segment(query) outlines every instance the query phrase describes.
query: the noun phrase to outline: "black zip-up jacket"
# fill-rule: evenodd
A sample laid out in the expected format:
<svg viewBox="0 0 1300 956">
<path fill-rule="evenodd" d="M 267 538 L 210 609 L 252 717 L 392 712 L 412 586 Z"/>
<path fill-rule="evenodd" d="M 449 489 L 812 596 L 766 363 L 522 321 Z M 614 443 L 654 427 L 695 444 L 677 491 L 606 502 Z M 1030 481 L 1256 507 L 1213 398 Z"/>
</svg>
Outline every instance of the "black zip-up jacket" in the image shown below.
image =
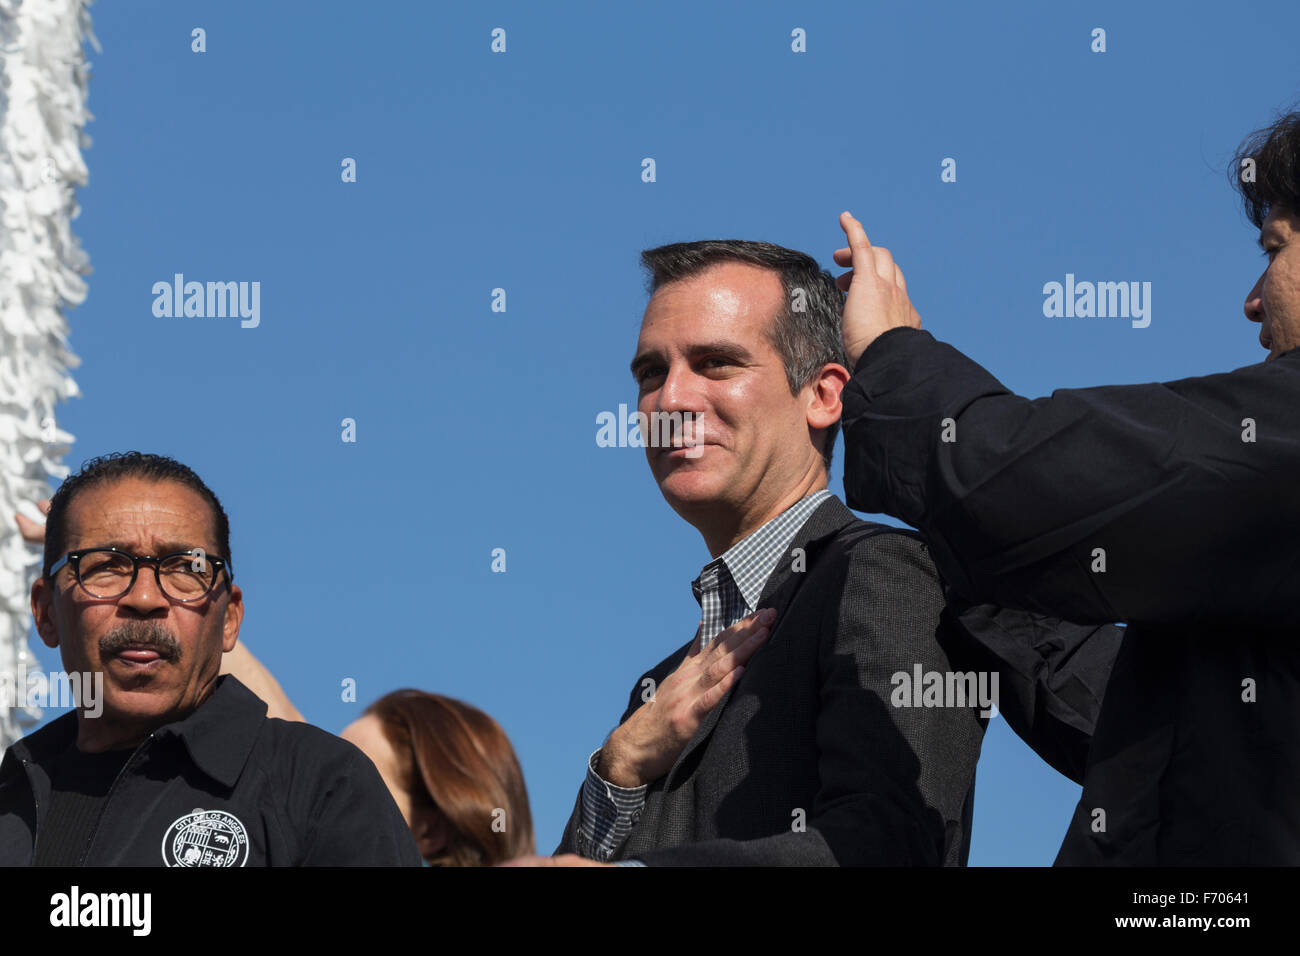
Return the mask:
<svg viewBox="0 0 1300 956">
<path fill-rule="evenodd" d="M 1057 860 L 1057 864 L 1300 865 L 1300 411 L 1300 349 L 1236 371 L 1163 383 L 1062 390 L 1034 401 L 1013 395 L 978 364 L 919 329 L 887 331 L 863 352 L 843 396 L 847 502 L 858 510 L 893 514 L 926 534 L 936 564 L 954 588 L 969 598 L 1083 622 L 1127 622 L 1090 743 L 1081 796 Z"/>
<path fill-rule="evenodd" d="M 422 865 L 415 841 L 372 762 L 352 744 L 310 725 L 266 717 L 267 705 L 231 675 L 220 677 L 211 695 L 188 717 L 158 728 L 132 754 L 105 799 L 100 820 L 81 863 L 87 866 L 167 866 Z M 78 716 L 72 711 L 11 745 L 0 764 L 0 865 L 28 866 L 35 857 L 35 844 L 50 798 L 50 769 L 56 756 L 75 745 Z"/>
</svg>

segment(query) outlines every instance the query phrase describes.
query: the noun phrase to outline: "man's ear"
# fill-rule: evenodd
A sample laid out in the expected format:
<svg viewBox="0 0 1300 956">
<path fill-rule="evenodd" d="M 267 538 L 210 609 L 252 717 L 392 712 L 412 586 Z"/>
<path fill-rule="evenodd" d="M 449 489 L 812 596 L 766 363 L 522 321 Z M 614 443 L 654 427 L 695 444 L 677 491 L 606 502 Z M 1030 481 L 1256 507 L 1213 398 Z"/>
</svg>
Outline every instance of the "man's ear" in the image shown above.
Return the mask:
<svg viewBox="0 0 1300 956">
<path fill-rule="evenodd" d="M 230 653 L 236 646 L 244 612 L 241 589 L 237 586 L 231 585 L 230 592 L 224 612 L 222 648 L 224 653 Z"/>
<path fill-rule="evenodd" d="M 810 428 L 820 430 L 827 428 L 839 421 L 842 415 L 841 393 L 851 378 L 846 368 L 836 363 L 827 363 L 806 388 L 810 398 L 806 407 L 806 419 Z"/>
<path fill-rule="evenodd" d="M 58 630 L 54 618 L 54 601 L 57 591 L 41 576 L 33 583 L 31 593 L 31 609 L 38 633 L 42 641 L 47 647 L 54 648 L 59 646 Z"/>
</svg>

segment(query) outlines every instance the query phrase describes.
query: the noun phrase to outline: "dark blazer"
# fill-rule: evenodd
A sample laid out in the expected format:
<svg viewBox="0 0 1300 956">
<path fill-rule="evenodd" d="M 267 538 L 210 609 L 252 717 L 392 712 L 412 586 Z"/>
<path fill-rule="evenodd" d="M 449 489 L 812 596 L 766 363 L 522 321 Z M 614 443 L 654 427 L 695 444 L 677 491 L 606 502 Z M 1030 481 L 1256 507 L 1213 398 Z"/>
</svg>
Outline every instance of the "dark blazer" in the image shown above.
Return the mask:
<svg viewBox="0 0 1300 956">
<path fill-rule="evenodd" d="M 952 670 L 946 646 L 956 640 L 958 629 L 942 621 L 945 597 L 924 543 L 915 533 L 859 520 L 835 497 L 811 514 L 767 582 L 759 605 L 779 612 L 774 630 L 736 683 L 707 716 L 668 774 L 650 785 L 641 815 L 613 859 L 637 859 L 651 865 L 833 864 L 963 864 L 968 856 L 975 770 L 986 720 L 977 707 L 891 707 L 893 674 Z M 690 647 L 688 643 L 634 682 L 624 720 L 640 705 L 644 676 L 659 683 L 677 667 Z M 557 852 L 574 852 L 579 809 L 576 805 Z M 806 570 L 792 570 L 800 551 L 806 556 Z"/>
</svg>

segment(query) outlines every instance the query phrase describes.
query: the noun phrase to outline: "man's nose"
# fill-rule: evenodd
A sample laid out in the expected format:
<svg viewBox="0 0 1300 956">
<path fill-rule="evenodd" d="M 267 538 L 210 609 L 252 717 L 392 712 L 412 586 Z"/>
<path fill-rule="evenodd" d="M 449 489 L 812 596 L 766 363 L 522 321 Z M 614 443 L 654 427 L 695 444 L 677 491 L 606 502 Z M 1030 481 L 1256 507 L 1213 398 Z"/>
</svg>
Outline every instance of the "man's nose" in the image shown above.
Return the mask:
<svg viewBox="0 0 1300 956">
<path fill-rule="evenodd" d="M 166 607 L 169 603 L 159 588 L 154 568 L 151 564 L 141 563 L 136 578 L 130 590 L 118 598 L 118 603 L 141 613 L 147 613 L 161 607 Z"/>
<path fill-rule="evenodd" d="M 679 364 L 670 368 L 659 391 L 657 409 L 664 411 L 700 411 L 700 402 L 698 377 L 686 364 Z"/>
<path fill-rule="evenodd" d="M 1262 322 L 1264 317 L 1264 311 L 1261 292 L 1264 274 L 1261 275 L 1247 296 L 1243 308 L 1243 312 L 1248 319 L 1254 322 Z"/>
</svg>

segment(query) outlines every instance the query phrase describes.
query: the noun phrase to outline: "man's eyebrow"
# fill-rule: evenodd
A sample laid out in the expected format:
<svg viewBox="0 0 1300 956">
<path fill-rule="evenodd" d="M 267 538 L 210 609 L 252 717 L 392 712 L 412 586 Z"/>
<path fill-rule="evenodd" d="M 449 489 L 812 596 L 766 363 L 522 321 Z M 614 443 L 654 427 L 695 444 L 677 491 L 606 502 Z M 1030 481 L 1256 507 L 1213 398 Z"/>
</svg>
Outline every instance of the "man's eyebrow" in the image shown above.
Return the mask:
<svg viewBox="0 0 1300 956">
<path fill-rule="evenodd" d="M 690 346 L 686 349 L 687 353 L 693 357 L 704 355 L 715 355 L 742 362 L 750 360 L 751 356 L 750 352 L 739 344 L 724 341 L 720 341 Z"/>
<path fill-rule="evenodd" d="M 638 371 L 645 365 L 659 357 L 659 353 L 652 350 L 637 354 L 630 363 L 629 368 L 634 378 L 638 378 Z"/>
<path fill-rule="evenodd" d="M 744 347 L 736 343 L 724 341 L 716 341 L 687 346 L 685 351 L 689 357 L 696 358 L 706 355 L 723 357 L 741 363 L 752 360 L 752 354 Z M 653 349 L 636 356 L 630 364 L 630 370 L 635 378 L 642 367 L 655 360 L 661 360 L 660 354 Z"/>
</svg>

